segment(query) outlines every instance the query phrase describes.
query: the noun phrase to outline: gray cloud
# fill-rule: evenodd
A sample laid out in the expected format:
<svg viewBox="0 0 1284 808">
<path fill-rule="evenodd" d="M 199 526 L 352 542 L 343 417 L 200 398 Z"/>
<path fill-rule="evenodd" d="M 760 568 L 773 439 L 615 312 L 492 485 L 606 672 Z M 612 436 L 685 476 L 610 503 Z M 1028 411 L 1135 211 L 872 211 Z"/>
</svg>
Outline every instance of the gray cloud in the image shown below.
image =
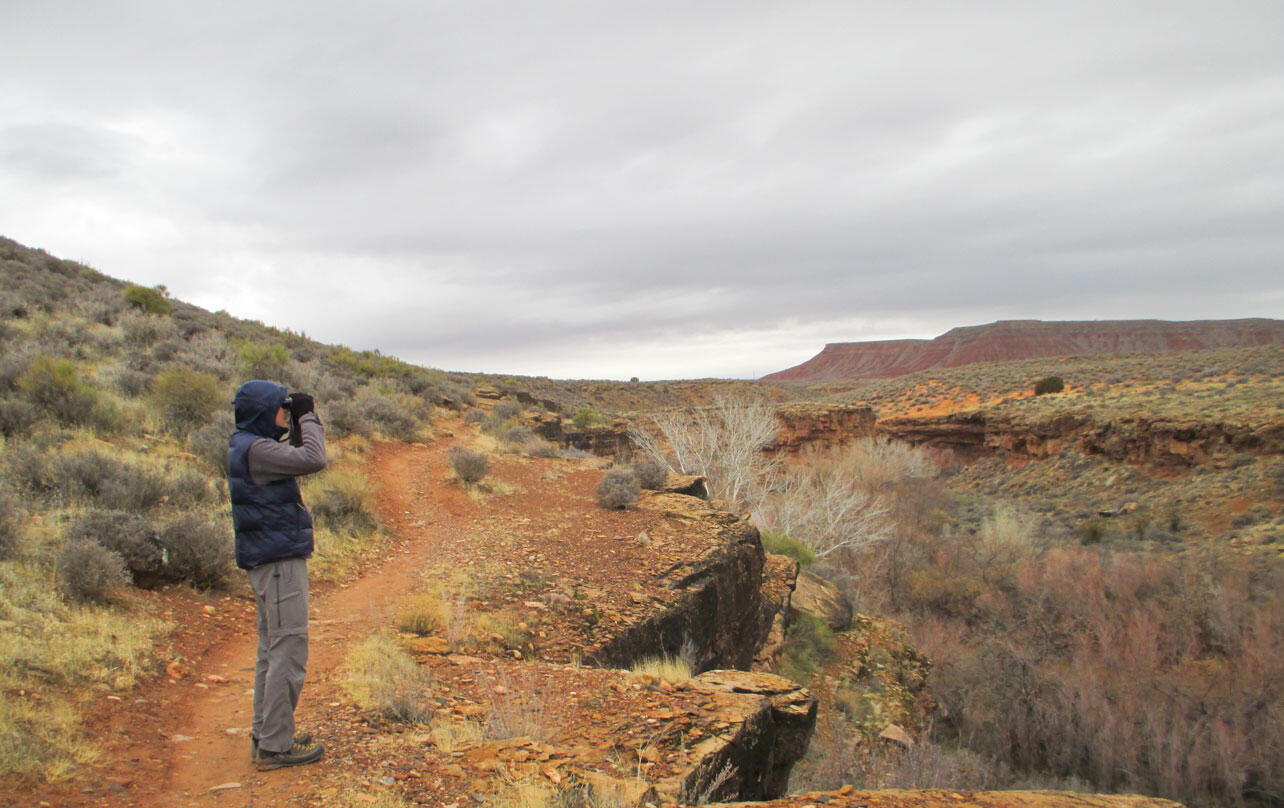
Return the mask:
<svg viewBox="0 0 1284 808">
<path fill-rule="evenodd" d="M 0 115 L 0 218 L 9 236 L 140 282 L 161 283 L 197 303 L 439 366 L 569 376 L 761 374 L 805 359 L 827 341 L 936 334 L 953 326 L 1007 318 L 1284 316 L 1284 153 L 1284 52 L 1277 46 L 1284 10 L 1278 3 L 998 3 L 956 8 L 937 3 L 765 3 L 371 3 L 359 10 L 339 3 L 224 4 L 198 8 L 150 1 L 110 8 L 20 1 L 9 13 L 0 87 L 12 101 Z"/>
</svg>

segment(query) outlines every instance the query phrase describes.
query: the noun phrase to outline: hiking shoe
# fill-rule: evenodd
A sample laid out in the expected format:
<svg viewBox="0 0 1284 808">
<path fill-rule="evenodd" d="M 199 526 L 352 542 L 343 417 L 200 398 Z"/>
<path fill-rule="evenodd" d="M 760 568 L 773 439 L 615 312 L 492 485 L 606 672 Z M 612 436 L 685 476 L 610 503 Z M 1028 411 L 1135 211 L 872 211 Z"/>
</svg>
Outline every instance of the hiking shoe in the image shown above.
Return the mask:
<svg viewBox="0 0 1284 808">
<path fill-rule="evenodd" d="M 260 749 L 256 763 L 257 768 L 261 770 L 267 770 L 290 766 L 311 764 L 321 759 L 324 754 L 324 748 L 320 743 L 301 744 L 296 742 L 287 752 L 272 752 Z"/>
<path fill-rule="evenodd" d="M 294 735 L 292 743 L 297 744 L 310 745 L 313 741 L 313 737 L 311 733 L 305 732 Z M 252 744 L 252 762 L 258 763 L 259 749 L 259 739 L 253 735 L 251 736 Z"/>
</svg>

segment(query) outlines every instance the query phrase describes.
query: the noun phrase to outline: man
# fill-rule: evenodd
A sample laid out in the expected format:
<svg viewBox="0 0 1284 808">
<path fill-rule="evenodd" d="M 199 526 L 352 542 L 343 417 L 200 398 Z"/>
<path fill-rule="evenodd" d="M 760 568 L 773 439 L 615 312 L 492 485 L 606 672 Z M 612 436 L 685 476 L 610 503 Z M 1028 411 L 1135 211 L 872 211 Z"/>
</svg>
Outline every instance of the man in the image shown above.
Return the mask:
<svg viewBox="0 0 1284 808">
<path fill-rule="evenodd" d="M 286 387 L 258 379 L 243 384 L 233 400 L 236 429 L 229 441 L 228 476 L 234 526 L 236 563 L 247 572 L 256 597 L 258 633 L 252 728 L 252 761 L 262 770 L 317 762 L 325 750 L 307 734 L 295 734 L 294 713 L 304 680 L 308 650 L 308 585 L 306 560 L 313 551 L 312 518 L 303 503 L 297 477 L 322 470 L 327 465 L 323 431 L 310 395 L 297 392 L 287 397 Z M 281 442 L 294 418 L 302 437 L 299 447 Z"/>
</svg>

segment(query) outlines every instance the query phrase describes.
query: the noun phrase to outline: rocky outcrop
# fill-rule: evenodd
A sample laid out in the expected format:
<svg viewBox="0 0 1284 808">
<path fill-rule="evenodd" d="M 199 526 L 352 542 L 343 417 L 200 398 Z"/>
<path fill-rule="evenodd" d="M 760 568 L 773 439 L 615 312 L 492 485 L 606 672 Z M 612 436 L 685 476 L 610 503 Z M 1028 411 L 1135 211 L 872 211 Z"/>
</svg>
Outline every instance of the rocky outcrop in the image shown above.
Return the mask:
<svg viewBox="0 0 1284 808">
<path fill-rule="evenodd" d="M 727 729 L 696 744 L 691 751 L 700 761 L 681 780 L 681 786 L 675 790 L 672 782 L 656 784 L 661 797 L 676 797 L 677 801 L 697 805 L 729 799 L 771 799 L 784 794 L 792 766 L 805 754 L 816 720 L 817 702 L 807 690 L 784 678 L 770 674 L 720 670 L 708 672 L 687 683 L 687 688 L 715 700 L 726 717 Z"/>
<path fill-rule="evenodd" d="M 763 595 L 765 556 L 754 524 L 713 508 L 702 499 L 676 494 L 658 494 L 644 499 L 638 507 L 663 511 L 667 516 L 715 530 L 715 534 L 702 553 L 674 564 L 661 577 L 662 586 L 677 593 L 664 608 L 654 611 L 644 619 L 627 626 L 595 648 L 589 649 L 585 658 L 606 667 L 625 667 L 647 656 L 693 657 L 697 670 L 717 668 L 750 668 L 759 647 L 765 642 L 781 604 L 769 602 Z"/>
<path fill-rule="evenodd" d="M 629 433 L 630 429 L 628 421 L 619 418 L 610 424 L 585 427 L 578 427 L 566 419 L 556 414 L 546 413 L 539 416 L 532 424 L 532 430 L 541 437 L 551 442 L 574 448 L 602 457 L 613 457 L 629 454 L 634 446 Z"/>
<path fill-rule="evenodd" d="M 819 355 L 795 367 L 765 376 L 764 380 L 814 383 L 818 382 L 893 377 L 928 369 L 956 367 L 966 364 L 1077 355 L 1114 355 L 1134 353 L 1152 353 L 1257 346 L 1284 346 L 1284 321 L 1265 319 L 1241 319 L 1237 320 L 1173 322 L 1154 320 L 1070 322 L 1001 321 L 986 325 L 956 328 L 931 340 L 899 340 L 827 344 Z"/>
<path fill-rule="evenodd" d="M 775 413 L 779 424 L 779 430 L 775 441 L 764 449 L 769 452 L 796 453 L 805 446 L 814 445 L 825 447 L 843 444 L 857 438 L 868 437 L 874 434 L 876 419 L 873 409 L 865 405 L 796 404 L 778 408 Z"/>
<path fill-rule="evenodd" d="M 1002 452 L 1013 459 L 1043 459 L 1071 449 L 1090 455 L 1100 455 L 1115 462 L 1164 466 L 1218 465 L 1236 454 L 1269 455 L 1284 454 L 1284 422 L 1252 425 L 1188 420 L 1151 419 L 1143 417 L 1121 418 L 1098 424 L 1086 413 L 1069 413 L 1035 423 L 979 411 L 924 418 L 904 417 L 879 420 L 877 433 L 919 445 L 947 449 L 965 461 Z"/>
<path fill-rule="evenodd" d="M 811 572 L 804 570 L 798 574 L 796 586 L 791 598 L 791 607 L 794 611 L 807 613 L 824 620 L 833 631 L 844 631 L 852 625 L 853 607 L 835 585 Z"/>
</svg>

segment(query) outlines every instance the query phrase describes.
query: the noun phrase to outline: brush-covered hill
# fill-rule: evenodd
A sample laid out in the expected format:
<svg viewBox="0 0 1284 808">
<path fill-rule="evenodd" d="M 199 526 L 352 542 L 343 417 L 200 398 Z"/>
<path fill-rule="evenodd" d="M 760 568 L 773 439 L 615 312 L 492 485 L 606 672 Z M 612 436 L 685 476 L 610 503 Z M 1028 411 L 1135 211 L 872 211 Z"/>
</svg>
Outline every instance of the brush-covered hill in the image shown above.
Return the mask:
<svg viewBox="0 0 1284 808">
<path fill-rule="evenodd" d="M 931 340 L 897 340 L 827 344 L 821 353 L 800 365 L 765 376 L 763 380 L 811 383 L 894 377 L 925 370 L 956 367 L 983 362 L 996 362 L 1070 356 L 1106 356 L 1262 346 L 1284 346 L 1284 321 L 1257 318 L 1232 320 L 1172 322 L 1156 320 L 1049 322 L 1035 320 L 1001 321 L 985 325 L 955 328 Z"/>
</svg>

